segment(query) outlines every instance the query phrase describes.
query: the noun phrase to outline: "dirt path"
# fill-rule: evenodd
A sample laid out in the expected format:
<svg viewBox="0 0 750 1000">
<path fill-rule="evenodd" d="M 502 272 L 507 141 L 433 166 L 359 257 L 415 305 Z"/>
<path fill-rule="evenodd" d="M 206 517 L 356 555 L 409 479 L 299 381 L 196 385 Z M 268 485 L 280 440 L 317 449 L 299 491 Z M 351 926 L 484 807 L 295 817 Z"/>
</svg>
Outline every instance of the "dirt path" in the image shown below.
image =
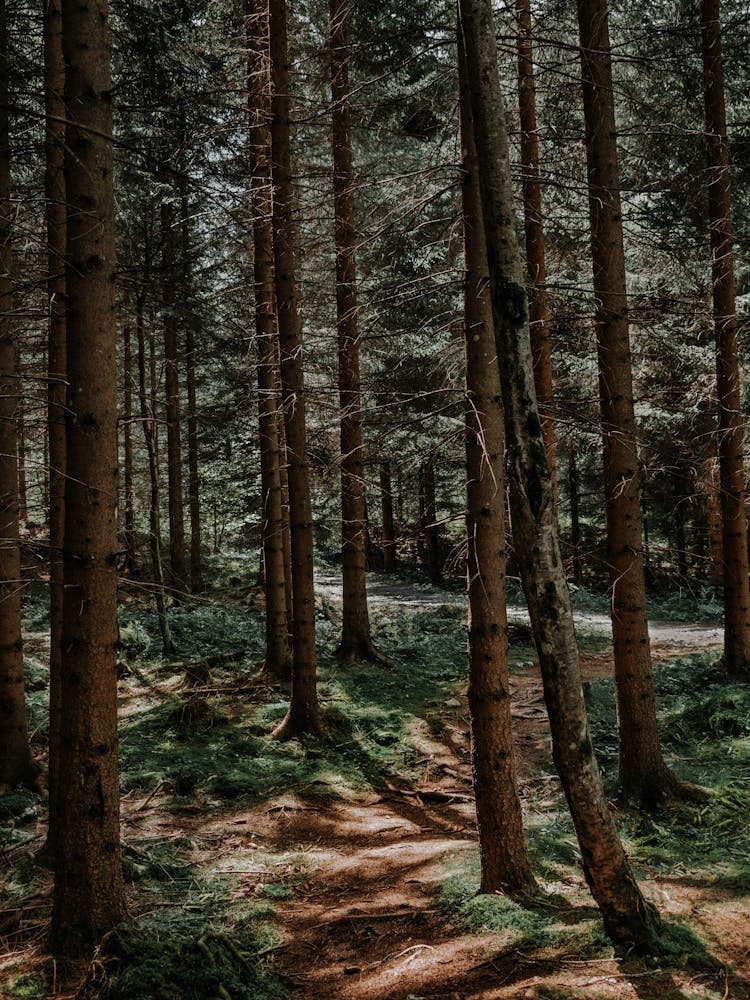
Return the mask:
<svg viewBox="0 0 750 1000">
<path fill-rule="evenodd" d="M 370 573 L 368 577 L 368 599 L 372 607 L 396 607 L 406 610 L 427 610 L 432 607 L 464 607 L 466 597 L 462 592 L 442 589 L 428 584 L 419 584 L 394 579 L 378 574 Z M 674 656 L 683 651 L 709 648 L 721 645 L 723 641 L 723 627 L 713 624 L 674 622 L 653 620 L 649 622 L 649 633 L 652 646 L 668 647 Z M 316 590 L 319 596 L 336 604 L 341 604 L 341 579 L 339 574 L 321 573 L 316 576 Z M 574 616 L 576 624 L 611 637 L 611 623 L 608 615 L 594 613 L 576 612 Z M 508 616 L 511 621 L 529 623 L 528 609 L 519 605 L 508 605 Z"/>
</svg>

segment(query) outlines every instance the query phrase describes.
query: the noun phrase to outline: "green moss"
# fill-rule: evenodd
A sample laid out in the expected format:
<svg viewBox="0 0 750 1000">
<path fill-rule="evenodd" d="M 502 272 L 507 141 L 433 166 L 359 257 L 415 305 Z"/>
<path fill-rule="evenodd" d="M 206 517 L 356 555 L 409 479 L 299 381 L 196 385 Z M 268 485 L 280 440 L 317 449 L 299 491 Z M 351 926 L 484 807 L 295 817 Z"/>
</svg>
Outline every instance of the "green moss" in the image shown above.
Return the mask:
<svg viewBox="0 0 750 1000">
<path fill-rule="evenodd" d="M 7 992 L 7 997 L 16 1000 L 44 1000 L 47 996 L 47 986 L 44 980 L 36 975 L 22 975 L 11 979 L 4 988 Z"/>
</svg>

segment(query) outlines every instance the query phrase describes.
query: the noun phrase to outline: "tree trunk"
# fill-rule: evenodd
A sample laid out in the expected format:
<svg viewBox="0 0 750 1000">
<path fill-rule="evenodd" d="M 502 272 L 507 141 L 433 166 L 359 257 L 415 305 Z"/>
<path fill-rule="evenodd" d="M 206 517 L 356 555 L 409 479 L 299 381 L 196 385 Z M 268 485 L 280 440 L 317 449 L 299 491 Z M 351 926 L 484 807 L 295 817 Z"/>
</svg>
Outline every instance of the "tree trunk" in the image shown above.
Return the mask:
<svg viewBox="0 0 750 1000">
<path fill-rule="evenodd" d="M 396 570 L 397 558 L 393 505 L 392 486 L 390 464 L 386 462 L 380 465 L 380 478 L 382 522 L 383 572 L 392 573 Z"/>
<path fill-rule="evenodd" d="M 723 586 L 723 559 L 722 520 L 718 464 L 716 452 L 717 442 L 715 433 L 709 431 L 706 438 L 707 457 L 703 460 L 707 543 L 709 564 L 708 569 L 709 580 L 715 587 Z"/>
<path fill-rule="evenodd" d="M 65 513 L 66 431 L 65 413 L 67 390 L 65 275 L 66 225 L 66 196 L 64 172 L 65 119 L 61 0 L 45 0 L 43 15 L 44 92 L 45 98 L 45 212 L 47 239 L 48 347 L 47 427 L 49 474 L 50 630 L 48 800 L 48 833 L 40 856 L 48 863 L 54 863 L 61 781 L 59 772 L 61 711 L 61 647 L 63 592 L 63 548 Z"/>
<path fill-rule="evenodd" d="M 471 719 L 473 773 L 481 863 L 481 892 L 488 893 L 502 891 L 517 895 L 534 889 L 535 884 L 524 836 L 521 806 L 517 788 L 511 717 L 507 619 L 505 597 L 505 498 L 503 413 L 495 343 L 471 107 L 463 47 L 459 31 L 460 116 L 463 175 L 462 191 L 465 263 L 464 304 L 464 332 L 466 359 L 467 590 L 468 594 L 469 704 Z"/>
<path fill-rule="evenodd" d="M 164 353 L 167 441 L 168 475 L 168 509 L 169 515 L 171 584 L 175 596 L 187 588 L 188 574 L 185 558 L 184 513 L 182 482 L 181 415 L 178 363 L 177 320 L 175 297 L 176 285 L 174 269 L 174 245 L 175 241 L 173 211 L 171 203 L 165 199 L 161 206 L 162 269 L 164 320 Z"/>
<path fill-rule="evenodd" d="M 123 413 L 124 463 L 124 503 L 125 525 L 124 533 L 125 551 L 125 568 L 129 574 L 135 570 L 135 532 L 133 471 L 132 408 L 132 364 L 131 331 L 130 326 L 126 324 L 123 330 L 124 349 L 123 354 L 123 378 L 124 390 Z"/>
<path fill-rule="evenodd" d="M 19 535 L 19 488 L 16 443 L 19 396 L 19 384 L 16 374 L 16 350 L 13 314 L 12 244 L 11 167 L 8 121 L 9 90 L 8 39 L 5 0 L 0 0 L 0 795 L 19 784 L 33 787 L 37 772 L 29 745 L 26 714 L 21 626 L 21 565 Z"/>
<path fill-rule="evenodd" d="M 639 891 L 617 833 L 604 793 L 588 729 L 570 599 L 559 547 L 553 489 L 535 397 L 527 305 L 515 228 L 505 116 L 497 67 L 497 50 L 491 3 L 487 0 L 460 0 L 461 25 L 466 49 L 493 308 L 497 355 L 500 367 L 512 503 L 513 529 L 541 669 L 553 743 L 553 757 L 562 782 L 580 844 L 584 874 L 603 915 L 605 929 L 617 946 L 648 946 L 654 935 L 656 916 Z"/>
<path fill-rule="evenodd" d="M 157 447 L 157 428 L 153 397 L 149 408 L 147 391 L 144 319 L 144 291 L 138 291 L 136 298 L 136 321 L 140 414 L 147 454 L 150 488 L 149 523 L 149 544 L 157 619 L 159 623 L 163 655 L 168 656 L 174 654 L 175 648 L 170 629 L 164 587 L 164 580 L 161 553 L 161 522 L 159 477 Z M 149 269 L 147 265 L 146 272 L 147 281 Z"/>
<path fill-rule="evenodd" d="M 740 375 L 739 371 L 730 190 L 730 165 L 726 128 L 719 0 L 701 0 L 700 8 L 705 95 L 708 173 L 708 201 L 711 244 L 713 298 L 717 364 L 717 390 L 719 409 L 719 460 L 721 491 L 724 599 L 725 621 L 724 662 L 729 674 L 750 676 L 750 593 L 745 502 L 745 483 Z"/>
<path fill-rule="evenodd" d="M 250 123 L 249 147 L 250 165 L 250 191 L 253 223 L 255 324 L 258 356 L 257 364 L 261 477 L 261 502 L 263 581 L 265 597 L 265 667 L 275 676 L 288 680 L 291 668 L 284 559 L 279 421 L 280 395 L 278 387 L 277 342 L 274 289 L 273 233 L 273 183 L 271 169 L 271 83 L 269 53 L 269 17 L 267 1 L 247 0 L 246 23 L 248 58 L 248 107 Z"/>
<path fill-rule="evenodd" d="M 187 398 L 188 462 L 188 490 L 190 525 L 190 587 L 192 594 L 200 593 L 203 588 L 201 546 L 201 523 L 197 412 L 195 363 L 196 359 L 195 340 L 197 320 L 192 304 L 193 288 L 191 257 L 189 206 L 187 180 L 184 175 L 180 180 L 181 218 L 181 257 L 183 306 L 185 319 L 185 359 Z"/>
<path fill-rule="evenodd" d="M 65 502 L 63 635 L 61 772 L 67 778 L 59 815 L 57 860 L 51 927 L 51 949 L 56 955 L 88 957 L 96 944 L 126 915 L 120 853 L 116 655 L 117 633 L 117 413 L 114 208 L 110 61 L 106 1 L 63 0 L 63 47 L 65 59 L 65 100 L 69 121 L 66 131 L 67 253 L 68 356 L 67 467 Z"/>
<path fill-rule="evenodd" d="M 342 660 L 353 661 L 360 657 L 378 659 L 371 640 L 366 585 L 366 523 L 360 373 L 354 206 L 354 176 L 352 158 L 348 71 L 349 54 L 348 41 L 349 0 L 329 0 L 329 36 L 332 96 L 332 143 L 335 220 L 336 278 L 340 417 L 341 472 L 342 596 L 342 635 L 337 654 Z"/>
<path fill-rule="evenodd" d="M 571 539 L 573 580 L 576 586 L 582 586 L 583 580 L 581 553 L 581 535 L 579 505 L 580 484 L 578 474 L 575 446 L 571 443 L 568 454 L 568 481 L 570 501 Z"/>
<path fill-rule="evenodd" d="M 14 353 L 13 368 L 15 375 L 15 415 L 14 419 L 15 429 L 15 438 L 14 447 L 16 451 L 17 489 L 18 517 L 20 522 L 26 522 L 28 518 L 27 485 L 26 470 L 26 439 L 24 393 L 20 348 L 17 338 L 13 338 Z"/>
<path fill-rule="evenodd" d="M 606 0 L 578 0 L 588 177 L 601 417 L 604 449 L 604 480 L 613 641 L 619 729 L 619 780 L 623 793 L 650 807 L 677 793 L 678 783 L 662 759 L 657 726 L 647 619 L 640 481 L 635 421 L 613 90 Z"/>
<path fill-rule="evenodd" d="M 307 732 L 319 732 L 322 728 L 317 693 L 317 674 L 313 546 L 313 531 L 306 430 L 301 318 L 296 274 L 299 236 L 294 211 L 295 194 L 291 166 L 289 67 L 286 1 L 270 0 L 270 50 L 273 91 L 272 106 L 272 166 L 275 189 L 273 217 L 275 284 L 281 359 L 281 373 L 288 466 L 289 508 L 293 602 L 293 659 L 291 699 L 288 713 L 276 731 L 277 737 L 284 738 Z"/>
<path fill-rule="evenodd" d="M 441 578 L 441 571 L 439 541 L 439 528 L 437 524 L 437 514 L 434 464 L 431 458 L 420 467 L 420 516 L 423 538 L 423 556 L 425 570 L 429 579 L 437 584 Z"/>
<path fill-rule="evenodd" d="M 548 296 L 546 284 L 546 269 L 539 156 L 530 0 L 516 0 L 518 69 L 518 85 L 521 137 L 522 184 L 526 249 L 527 286 L 529 301 L 529 320 L 534 366 L 535 387 L 542 424 L 548 461 L 556 490 L 556 453 Z"/>
</svg>

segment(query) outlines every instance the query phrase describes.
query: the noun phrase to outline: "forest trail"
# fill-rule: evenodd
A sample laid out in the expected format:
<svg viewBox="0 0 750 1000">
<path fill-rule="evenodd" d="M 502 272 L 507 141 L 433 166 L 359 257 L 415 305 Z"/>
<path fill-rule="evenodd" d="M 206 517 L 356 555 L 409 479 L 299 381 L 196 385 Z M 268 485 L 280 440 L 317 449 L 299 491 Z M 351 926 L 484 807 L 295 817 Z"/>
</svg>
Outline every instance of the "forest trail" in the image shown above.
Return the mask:
<svg viewBox="0 0 750 1000">
<path fill-rule="evenodd" d="M 403 610 L 424 611 L 434 607 L 465 607 L 466 600 L 464 591 L 444 589 L 433 585 L 400 580 L 375 573 L 368 573 L 368 600 L 372 607 L 395 607 Z M 649 620 L 649 633 L 652 646 L 674 655 L 689 651 L 707 649 L 721 645 L 723 641 L 723 628 L 715 624 Z M 316 577 L 316 593 L 339 606 L 342 599 L 340 574 L 318 573 Z M 611 638 L 611 621 L 607 614 L 575 611 L 574 616 L 576 624 Z M 529 624 L 528 610 L 520 605 L 508 605 L 508 617 L 511 622 Z"/>
</svg>

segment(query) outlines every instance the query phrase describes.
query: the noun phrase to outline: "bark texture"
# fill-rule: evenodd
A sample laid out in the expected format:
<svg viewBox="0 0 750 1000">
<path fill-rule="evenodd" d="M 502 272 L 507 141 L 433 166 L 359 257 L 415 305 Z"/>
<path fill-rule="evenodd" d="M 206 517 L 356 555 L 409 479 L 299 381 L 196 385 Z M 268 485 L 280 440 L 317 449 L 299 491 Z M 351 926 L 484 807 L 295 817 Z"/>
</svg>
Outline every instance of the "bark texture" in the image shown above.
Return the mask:
<svg viewBox="0 0 750 1000">
<path fill-rule="evenodd" d="M 382 526 L 383 572 L 390 573 L 395 572 L 397 561 L 397 554 L 394 517 L 391 469 L 389 463 L 382 463 L 380 469 L 381 512 Z"/>
<path fill-rule="evenodd" d="M 246 8 L 246 25 L 248 56 L 248 109 L 250 121 L 249 149 L 250 165 L 250 191 L 253 225 L 255 329 L 257 345 L 257 364 L 261 477 L 263 582 L 265 597 L 265 666 L 274 676 L 289 678 L 291 667 L 283 537 L 280 431 L 279 414 L 281 400 L 278 384 L 278 342 L 275 311 L 273 243 L 273 188 L 271 154 L 271 83 L 269 37 L 269 16 L 267 0 L 248 0 Z"/>
<path fill-rule="evenodd" d="M 519 894 L 533 890 L 535 883 L 525 842 L 520 799 L 518 795 L 512 732 L 505 582 L 505 500 L 503 412 L 497 359 L 471 106 L 467 84 L 465 57 L 459 32 L 459 72 L 462 79 L 460 107 L 463 184 L 462 192 L 465 265 L 464 290 L 464 332 L 466 359 L 467 590 L 468 596 L 469 704 L 471 719 L 473 774 L 481 864 L 481 892 Z"/>
<path fill-rule="evenodd" d="M 286 0 L 270 0 L 270 46 L 273 90 L 272 105 L 272 164 L 274 183 L 273 219 L 275 284 L 281 361 L 281 374 L 287 456 L 293 614 L 293 652 L 292 687 L 289 711 L 275 733 L 280 739 L 322 729 L 317 695 L 317 676 L 313 547 L 313 531 L 306 430 L 302 335 L 297 278 L 298 232 L 295 216 L 295 194 L 291 162 L 289 63 Z"/>
<path fill-rule="evenodd" d="M 497 68 L 496 41 L 490 0 L 460 0 L 460 23 L 467 56 L 497 348 L 501 376 L 514 536 L 540 664 L 553 741 L 553 755 L 577 833 L 585 877 L 600 908 L 607 933 L 619 947 L 648 947 L 654 936 L 656 917 L 637 886 L 608 808 L 588 730 L 570 599 L 559 548 L 553 489 L 535 397 L 526 294 L 523 284 L 515 227 L 505 116 Z"/>
<path fill-rule="evenodd" d="M 548 295 L 546 284 L 546 268 L 539 156 L 530 0 L 516 0 L 519 110 L 520 114 L 522 186 L 526 251 L 527 286 L 529 303 L 529 320 L 537 401 L 540 413 L 550 471 L 556 486 L 556 452 Z"/>
<path fill-rule="evenodd" d="M 347 661 L 373 656 L 366 588 L 366 505 L 363 454 L 356 260 L 356 240 L 354 210 L 354 175 L 352 157 L 348 70 L 349 55 L 348 32 L 350 0 L 329 0 L 329 39 L 332 95 L 332 143 L 335 232 L 341 467 L 342 605 L 342 633 L 338 656 Z"/>
<path fill-rule="evenodd" d="M 50 661 L 49 752 L 48 763 L 49 814 L 48 834 L 41 856 L 50 863 L 54 860 L 58 809 L 61 708 L 61 648 L 63 589 L 63 542 L 64 536 L 66 447 L 65 410 L 67 391 L 67 371 L 65 279 L 66 221 L 66 194 L 64 172 L 65 111 L 61 0 L 45 0 L 43 15 L 43 37 L 45 120 L 45 216 L 47 237 L 48 349 L 47 427 L 49 474 L 50 632 Z"/>
<path fill-rule="evenodd" d="M 717 391 L 719 411 L 719 454 L 725 623 L 724 662 L 729 673 L 750 676 L 750 592 L 745 501 L 746 497 L 744 462 L 740 375 L 739 371 L 730 190 L 731 182 L 725 108 L 719 0 L 701 0 L 700 9 L 705 98 L 708 174 L 708 196 L 714 317 L 717 365 Z"/>
<path fill-rule="evenodd" d="M 64 777 L 64 807 L 60 809 L 57 859 L 50 941 L 53 953 L 70 957 L 87 956 L 105 934 L 123 918 L 125 909 L 120 852 L 119 791 L 117 760 L 117 489 L 118 467 L 116 427 L 117 411 L 113 165 L 110 59 L 106 0 L 63 0 L 63 48 L 66 66 L 65 97 L 69 120 L 66 135 L 68 363 L 67 472 L 65 499 L 62 708 L 60 772 Z"/>
<path fill-rule="evenodd" d="M 17 419 L 19 400 L 19 383 L 16 377 L 16 352 L 13 313 L 11 170 L 8 122 L 9 87 L 8 58 L 8 31 L 5 0 L 0 0 L 0 794 L 19 784 L 33 786 L 36 772 L 28 741 L 21 632 L 21 563 L 19 537 L 19 492 L 17 450 Z"/>
<path fill-rule="evenodd" d="M 587 160 L 600 404 L 604 454 L 604 483 L 612 624 L 619 734 L 619 780 L 623 793 L 651 807 L 676 794 L 677 780 L 663 762 L 657 726 L 647 619 L 641 493 L 636 434 L 613 87 L 606 0 L 578 0 Z"/>
</svg>

